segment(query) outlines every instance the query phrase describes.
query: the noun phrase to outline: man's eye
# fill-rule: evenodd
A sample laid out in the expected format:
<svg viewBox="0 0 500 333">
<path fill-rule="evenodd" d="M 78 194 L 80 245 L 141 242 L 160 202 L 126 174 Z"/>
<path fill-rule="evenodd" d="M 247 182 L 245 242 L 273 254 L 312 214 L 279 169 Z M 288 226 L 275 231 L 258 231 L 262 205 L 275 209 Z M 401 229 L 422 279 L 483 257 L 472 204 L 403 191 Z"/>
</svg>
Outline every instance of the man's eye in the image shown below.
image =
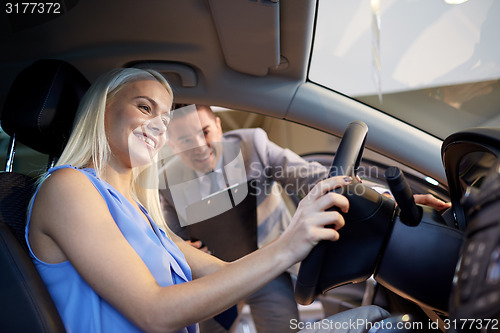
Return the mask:
<svg viewBox="0 0 500 333">
<path fill-rule="evenodd" d="M 167 126 L 169 124 L 170 120 L 171 119 L 167 116 L 163 116 L 165 117 L 161 117 L 161 119 L 164 125 Z"/>
<path fill-rule="evenodd" d="M 188 139 L 183 139 L 185 140 L 181 140 L 180 144 L 184 146 L 186 146 L 190 145 L 192 140 Z"/>
</svg>

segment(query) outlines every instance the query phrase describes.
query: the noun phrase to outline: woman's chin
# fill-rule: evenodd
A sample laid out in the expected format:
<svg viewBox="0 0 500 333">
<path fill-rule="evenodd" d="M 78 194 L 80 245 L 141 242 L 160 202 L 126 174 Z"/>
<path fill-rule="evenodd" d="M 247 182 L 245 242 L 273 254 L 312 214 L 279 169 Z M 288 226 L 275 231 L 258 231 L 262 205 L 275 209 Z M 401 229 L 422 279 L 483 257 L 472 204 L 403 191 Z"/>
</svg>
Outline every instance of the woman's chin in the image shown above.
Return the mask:
<svg viewBox="0 0 500 333">
<path fill-rule="evenodd" d="M 146 150 L 139 153 L 131 154 L 130 156 L 130 160 L 131 166 L 132 168 L 148 166 L 152 163 L 153 159 L 156 154 L 152 151 Z"/>
</svg>

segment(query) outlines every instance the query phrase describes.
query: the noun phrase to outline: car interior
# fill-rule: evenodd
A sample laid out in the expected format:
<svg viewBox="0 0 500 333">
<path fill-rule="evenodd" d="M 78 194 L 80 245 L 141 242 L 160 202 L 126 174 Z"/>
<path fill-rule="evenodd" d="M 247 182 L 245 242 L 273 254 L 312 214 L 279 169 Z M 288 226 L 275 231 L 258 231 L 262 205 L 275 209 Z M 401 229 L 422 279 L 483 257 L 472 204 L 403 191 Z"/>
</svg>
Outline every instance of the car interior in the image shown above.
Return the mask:
<svg viewBox="0 0 500 333">
<path fill-rule="evenodd" d="M 500 51 L 492 42 L 493 31 L 500 29 L 500 7 L 497 1 L 427 4 L 416 1 L 393 2 L 302 0 L 238 0 L 128 1 L 64 0 L 57 11 L 43 13 L 15 1 L 2 3 L 0 38 L 7 51 L 0 56 L 0 146 L 6 152 L 0 161 L 6 165 L 0 176 L 0 330 L 4 332 L 66 332 L 64 325 L 46 288 L 29 257 L 25 240 L 26 208 L 36 186 L 36 178 L 56 162 L 69 136 L 78 103 L 94 79 L 111 68 L 130 67 L 155 69 L 165 76 L 174 89 L 174 103 L 212 105 L 226 130 L 261 126 L 273 141 L 296 152 L 308 161 L 317 161 L 330 168 L 330 177 L 342 170 L 360 180 L 342 189 L 351 206 L 338 242 L 320 242 L 302 263 L 295 284 L 295 298 L 304 314 L 309 306 L 320 303 L 323 312 L 316 320 L 340 310 L 375 303 L 395 314 L 408 314 L 407 319 L 394 318 L 416 324 L 392 331 L 497 332 L 500 318 L 500 108 Z M 432 82 L 389 88 L 389 60 L 376 53 L 396 47 L 384 43 L 382 38 L 396 33 L 393 13 L 424 15 L 429 7 L 436 10 L 421 23 L 415 23 L 411 33 L 400 31 L 409 53 L 431 30 L 417 34 L 418 27 L 446 28 L 445 19 L 470 27 L 478 44 L 470 49 L 466 33 L 457 45 L 471 52 L 469 58 L 449 69 L 426 66 L 437 71 Z M 342 67 L 339 54 L 360 44 L 367 48 L 369 64 L 361 69 L 372 86 L 370 91 L 355 92 L 355 76 L 331 70 L 330 62 Z M 452 204 L 444 213 L 415 203 L 412 195 L 428 193 Z M 359 18 L 367 20 L 366 37 L 352 42 L 340 32 L 351 31 Z M 325 12 L 336 14 L 336 30 L 322 40 L 323 28 L 328 22 Z M 285 198 L 292 213 L 301 198 L 291 195 Z M 324 80 L 335 79 L 346 82 L 346 88 L 331 86 Z M 457 93 L 461 98 L 448 102 L 446 91 Z M 472 70 L 473 76 L 456 76 L 459 70 Z M 329 43 L 340 44 L 335 51 L 325 51 Z M 390 29 L 377 28 L 378 19 Z M 376 66 L 379 59 L 386 59 L 384 67 Z M 322 56 L 326 62 L 322 70 L 318 61 Z M 241 327 L 241 332 L 253 332 L 250 327 Z"/>
</svg>

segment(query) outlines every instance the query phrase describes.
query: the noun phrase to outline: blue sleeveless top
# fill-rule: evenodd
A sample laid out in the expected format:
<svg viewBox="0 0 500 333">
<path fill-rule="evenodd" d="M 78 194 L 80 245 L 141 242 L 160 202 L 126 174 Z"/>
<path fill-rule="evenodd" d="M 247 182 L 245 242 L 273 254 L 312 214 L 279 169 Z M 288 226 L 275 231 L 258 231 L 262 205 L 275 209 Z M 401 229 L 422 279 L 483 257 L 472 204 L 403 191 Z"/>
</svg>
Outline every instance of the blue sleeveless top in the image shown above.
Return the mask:
<svg viewBox="0 0 500 333">
<path fill-rule="evenodd" d="M 159 285 L 168 286 L 192 280 L 190 269 L 184 256 L 180 250 L 153 221 L 145 209 L 140 204 L 139 206 L 150 222 L 145 221 L 143 217 L 125 197 L 106 182 L 96 177 L 95 169 L 77 169 L 68 165 L 51 168 L 48 175 L 60 168 L 73 168 L 85 174 L 103 197 L 114 220 L 124 236 L 147 266 Z M 32 207 L 29 207 L 25 236 L 32 259 L 38 271 L 46 285 L 56 305 L 67 331 L 72 333 L 107 332 L 140 332 L 140 329 L 136 326 L 96 293 L 82 278 L 69 261 L 53 264 L 43 262 L 34 255 L 29 243 L 28 236 Z M 193 325 L 179 331 L 192 333 L 197 332 L 197 325 Z M 39 192 L 37 188 L 35 195 Z"/>
</svg>

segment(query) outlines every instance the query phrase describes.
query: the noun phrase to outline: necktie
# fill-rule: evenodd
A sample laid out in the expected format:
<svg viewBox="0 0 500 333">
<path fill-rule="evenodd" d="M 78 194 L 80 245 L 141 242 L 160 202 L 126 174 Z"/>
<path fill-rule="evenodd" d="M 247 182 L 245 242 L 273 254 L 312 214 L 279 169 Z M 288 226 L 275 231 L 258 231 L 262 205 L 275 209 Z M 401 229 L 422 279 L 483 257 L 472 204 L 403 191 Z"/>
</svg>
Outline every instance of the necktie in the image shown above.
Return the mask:
<svg viewBox="0 0 500 333">
<path fill-rule="evenodd" d="M 214 193 L 218 191 L 220 188 L 218 184 L 217 177 L 217 175 L 215 171 L 212 171 L 210 175 L 210 193 Z"/>
</svg>

